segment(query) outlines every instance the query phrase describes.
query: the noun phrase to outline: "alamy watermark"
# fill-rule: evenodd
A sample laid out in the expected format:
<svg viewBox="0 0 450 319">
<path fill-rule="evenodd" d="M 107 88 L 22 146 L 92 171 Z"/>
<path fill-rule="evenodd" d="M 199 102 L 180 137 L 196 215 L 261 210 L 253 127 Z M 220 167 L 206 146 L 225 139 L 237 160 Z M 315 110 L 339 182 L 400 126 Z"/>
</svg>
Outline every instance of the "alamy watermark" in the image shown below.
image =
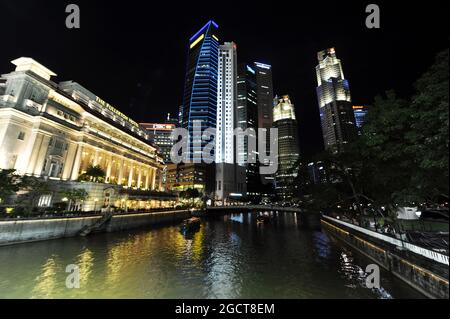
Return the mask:
<svg viewBox="0 0 450 319">
<path fill-rule="evenodd" d="M 65 282 L 68 289 L 80 288 L 80 271 L 79 266 L 78 266 L 74 264 L 68 264 L 66 268 L 65 272 L 70 274 L 67 277 Z"/>
<path fill-rule="evenodd" d="M 371 29 L 374 28 L 379 29 L 380 27 L 380 9 L 378 5 L 376 4 L 368 4 L 366 8 L 366 13 L 370 13 L 366 18 L 366 19 L 365 23 L 367 28 Z"/>
<path fill-rule="evenodd" d="M 365 279 L 366 287 L 370 289 L 376 288 L 377 289 L 381 288 L 380 287 L 380 270 L 378 265 L 376 264 L 370 264 L 366 267 L 365 271 L 368 275 Z"/>
<path fill-rule="evenodd" d="M 76 29 L 80 28 L 80 9 L 78 5 L 74 4 L 70 4 L 66 6 L 65 12 L 70 14 L 66 17 L 65 23 L 67 28 L 71 29 L 76 28 Z"/>
<path fill-rule="evenodd" d="M 234 152 L 233 162 L 242 165 L 248 163 L 261 163 L 260 168 L 260 174 L 273 174 L 277 172 L 278 166 L 278 128 L 258 128 L 258 132 L 253 128 L 248 128 L 244 131 L 241 127 L 233 130 L 232 147 L 226 152 Z M 217 142 L 216 138 L 217 132 L 217 128 L 207 128 L 202 131 L 202 121 L 194 119 L 191 131 L 185 128 L 177 128 L 172 131 L 171 139 L 176 142 L 173 146 L 170 153 L 171 161 L 176 164 L 183 163 L 209 163 L 217 162 L 216 157 Z M 247 140 L 245 154 L 243 154 L 245 140 Z"/>
</svg>

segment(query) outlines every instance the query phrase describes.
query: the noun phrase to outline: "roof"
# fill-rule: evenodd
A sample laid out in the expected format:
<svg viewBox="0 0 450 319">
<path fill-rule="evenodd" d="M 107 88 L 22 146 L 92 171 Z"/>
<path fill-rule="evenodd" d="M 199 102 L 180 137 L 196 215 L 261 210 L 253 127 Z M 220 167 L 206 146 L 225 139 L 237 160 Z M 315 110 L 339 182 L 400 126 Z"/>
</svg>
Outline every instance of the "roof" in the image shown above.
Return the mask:
<svg viewBox="0 0 450 319">
<path fill-rule="evenodd" d="M 44 66 L 33 59 L 28 57 L 21 57 L 10 62 L 16 65 L 16 71 L 30 71 L 38 75 L 47 80 L 50 80 L 51 76 L 56 76 L 57 74 L 52 71 Z"/>
</svg>

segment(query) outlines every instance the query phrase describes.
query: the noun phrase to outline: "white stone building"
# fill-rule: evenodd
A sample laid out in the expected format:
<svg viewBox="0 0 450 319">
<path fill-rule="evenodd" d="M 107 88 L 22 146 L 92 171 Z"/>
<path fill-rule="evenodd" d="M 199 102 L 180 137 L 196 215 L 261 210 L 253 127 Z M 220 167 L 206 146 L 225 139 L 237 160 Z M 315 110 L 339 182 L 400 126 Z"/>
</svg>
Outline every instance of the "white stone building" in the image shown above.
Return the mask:
<svg viewBox="0 0 450 319">
<path fill-rule="evenodd" d="M 18 174 L 27 175 L 58 181 L 77 181 L 90 165 L 99 165 L 106 173 L 104 184 L 118 185 L 125 189 L 144 190 L 160 190 L 161 186 L 157 182 L 164 167 L 163 161 L 156 149 L 148 140 L 148 135 L 137 123 L 103 100 L 77 83 L 71 81 L 56 83 L 51 78 L 57 74 L 30 58 L 23 57 L 12 61 L 16 68 L 13 72 L 0 76 L 0 169 L 15 169 Z"/>
</svg>

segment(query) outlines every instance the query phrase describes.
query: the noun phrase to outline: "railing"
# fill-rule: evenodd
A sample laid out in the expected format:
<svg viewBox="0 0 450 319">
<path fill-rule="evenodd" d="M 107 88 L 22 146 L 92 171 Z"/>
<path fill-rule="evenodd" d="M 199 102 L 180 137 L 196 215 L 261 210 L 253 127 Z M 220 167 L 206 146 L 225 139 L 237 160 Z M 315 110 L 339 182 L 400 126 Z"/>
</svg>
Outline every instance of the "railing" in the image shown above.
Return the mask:
<svg viewBox="0 0 450 319">
<path fill-rule="evenodd" d="M 26 99 L 25 99 L 23 103 L 24 103 L 24 106 L 26 106 L 35 110 L 39 112 L 41 111 L 42 107 L 42 105 L 33 101 L 34 100 Z"/>
<path fill-rule="evenodd" d="M 240 210 L 238 209 L 247 210 L 272 210 L 276 211 L 297 212 L 301 212 L 303 211 L 299 208 L 289 207 L 285 207 L 269 205 L 231 205 L 227 206 L 213 206 L 207 207 L 207 210 L 216 210 L 229 209 L 233 209 Z"/>
<path fill-rule="evenodd" d="M 428 249 L 393 238 L 358 226 L 327 216 L 322 216 L 324 218 L 347 227 L 358 231 L 367 235 L 389 243 L 394 245 L 398 247 L 401 247 L 407 250 L 446 265 L 449 265 L 449 256 L 444 255 Z"/>
</svg>

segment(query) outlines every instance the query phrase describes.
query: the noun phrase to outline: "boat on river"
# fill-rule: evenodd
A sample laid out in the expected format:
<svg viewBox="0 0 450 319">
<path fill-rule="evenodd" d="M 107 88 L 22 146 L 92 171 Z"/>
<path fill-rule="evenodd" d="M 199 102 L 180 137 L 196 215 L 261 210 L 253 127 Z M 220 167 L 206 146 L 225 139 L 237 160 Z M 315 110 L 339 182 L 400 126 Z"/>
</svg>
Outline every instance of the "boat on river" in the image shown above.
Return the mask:
<svg viewBox="0 0 450 319">
<path fill-rule="evenodd" d="M 192 217 L 188 219 L 185 219 L 180 226 L 180 230 L 182 233 L 186 233 L 195 231 L 199 229 L 200 227 L 201 219 L 198 217 Z"/>
<path fill-rule="evenodd" d="M 269 223 L 271 219 L 270 215 L 268 214 L 261 214 L 263 215 L 258 215 L 256 218 L 257 225 L 258 224 L 262 224 Z"/>
</svg>

